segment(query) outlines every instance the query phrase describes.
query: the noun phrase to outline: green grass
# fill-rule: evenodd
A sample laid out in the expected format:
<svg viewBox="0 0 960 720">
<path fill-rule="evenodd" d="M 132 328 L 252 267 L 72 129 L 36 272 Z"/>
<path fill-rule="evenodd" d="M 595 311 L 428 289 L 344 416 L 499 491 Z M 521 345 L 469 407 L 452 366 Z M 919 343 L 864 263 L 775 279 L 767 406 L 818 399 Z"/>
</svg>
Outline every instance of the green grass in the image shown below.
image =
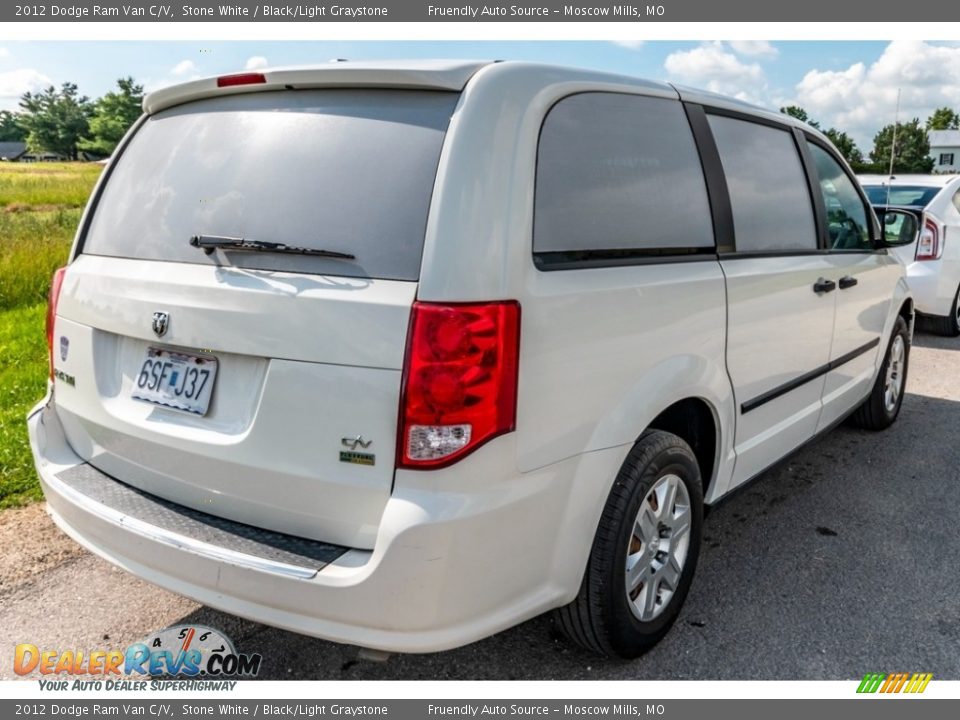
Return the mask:
<svg viewBox="0 0 960 720">
<path fill-rule="evenodd" d="M 102 166 L 77 163 L 35 164 L 0 163 L 0 508 L 27 503 L 41 497 L 27 439 L 25 417 L 28 410 L 44 396 L 48 369 L 44 322 L 49 282 L 54 269 L 64 264 L 84 205 L 101 170 Z"/>
<path fill-rule="evenodd" d="M 78 209 L 60 209 L 51 211 L 0 212 L 0 311 L 46 301 L 51 276 L 54 270 L 66 263 L 71 242 L 82 211 Z"/>
<path fill-rule="evenodd" d="M 22 208 L 42 209 L 46 206 L 69 207 L 83 207 L 97 178 L 104 167 L 95 163 L 0 163 L 0 207 L 17 209 Z"/>
<path fill-rule="evenodd" d="M 46 310 L 45 303 L 0 312 L 0 410 L 0 508 L 27 503 L 41 497 L 28 442 L 25 419 L 26 412 L 45 394 L 48 368 L 46 341 L 43 329 Z"/>
</svg>

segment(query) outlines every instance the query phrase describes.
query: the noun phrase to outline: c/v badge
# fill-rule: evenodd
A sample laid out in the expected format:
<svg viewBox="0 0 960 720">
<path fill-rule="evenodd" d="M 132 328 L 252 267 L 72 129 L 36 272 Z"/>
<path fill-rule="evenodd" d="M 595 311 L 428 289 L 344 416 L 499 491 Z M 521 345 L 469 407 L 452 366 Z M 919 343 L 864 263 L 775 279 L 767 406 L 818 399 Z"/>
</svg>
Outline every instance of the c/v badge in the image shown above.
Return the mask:
<svg viewBox="0 0 960 720">
<path fill-rule="evenodd" d="M 361 434 L 353 438 L 347 437 L 341 438 L 341 445 L 350 450 L 341 450 L 339 454 L 339 458 L 341 462 L 371 466 L 375 465 L 375 455 L 371 453 L 358 452 L 356 448 L 366 449 L 372 444 L 373 440 L 365 440 Z"/>
</svg>

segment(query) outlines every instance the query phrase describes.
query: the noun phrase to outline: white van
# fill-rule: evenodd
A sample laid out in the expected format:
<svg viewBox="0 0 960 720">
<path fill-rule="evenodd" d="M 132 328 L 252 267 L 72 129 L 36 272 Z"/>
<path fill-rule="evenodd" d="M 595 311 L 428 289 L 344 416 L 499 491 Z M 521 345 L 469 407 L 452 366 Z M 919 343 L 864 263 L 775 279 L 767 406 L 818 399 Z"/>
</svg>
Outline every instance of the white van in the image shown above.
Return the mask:
<svg viewBox="0 0 960 720">
<path fill-rule="evenodd" d="M 107 560 L 151 582 L 228 612 L 306 634 L 387 651 L 430 652 L 470 643 L 551 609 L 574 641 L 605 655 L 636 657 L 666 633 L 688 592 L 700 548 L 704 508 L 852 413 L 865 428 L 882 429 L 895 420 L 903 397 L 914 312 L 902 265 L 885 247 L 876 218 L 846 165 L 824 136 L 794 120 L 721 97 L 622 76 L 522 63 L 436 62 L 276 70 L 201 80 L 154 92 L 98 184 L 80 225 L 69 265 L 54 278 L 49 321 L 51 393 L 28 417 L 32 446 L 51 515 L 70 536 Z"/>
</svg>

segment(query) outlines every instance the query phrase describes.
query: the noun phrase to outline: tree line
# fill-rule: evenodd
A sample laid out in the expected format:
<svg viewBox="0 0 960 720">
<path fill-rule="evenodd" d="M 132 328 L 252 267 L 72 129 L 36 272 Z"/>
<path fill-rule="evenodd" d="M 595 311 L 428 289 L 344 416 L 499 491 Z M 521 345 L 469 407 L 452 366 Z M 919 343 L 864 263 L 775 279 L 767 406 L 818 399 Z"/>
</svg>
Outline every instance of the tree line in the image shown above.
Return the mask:
<svg viewBox="0 0 960 720">
<path fill-rule="evenodd" d="M 960 114 L 948 107 L 937 108 L 922 125 L 919 118 L 884 126 L 875 135 L 869 157 L 865 157 L 854 141 L 846 133 L 835 128 L 822 128 L 818 122 L 812 119 L 802 107 L 792 105 L 780 108 L 780 112 L 800 120 L 822 131 L 833 143 L 857 173 L 872 173 L 885 174 L 890 171 L 891 149 L 894 149 L 893 172 L 926 174 L 933 170 L 936 161 L 929 156 L 930 148 L 928 132 L 932 130 L 960 130 Z"/>
<path fill-rule="evenodd" d="M 25 141 L 30 151 L 53 153 L 72 160 L 77 160 L 81 152 L 104 157 L 109 156 L 129 128 L 141 114 L 144 89 L 130 77 L 117 79 L 117 87 L 96 100 L 80 95 L 76 84 L 64 83 L 58 88 L 51 86 L 40 92 L 23 94 L 20 99 L 18 112 L 0 111 L 0 141 Z"/>
<path fill-rule="evenodd" d="M 109 156 L 125 133 L 140 115 L 144 93 L 143 86 L 136 83 L 132 77 L 118 78 L 116 88 L 95 101 L 80 95 L 76 84 L 64 83 L 59 89 L 52 86 L 41 92 L 21 95 L 19 112 L 0 111 L 0 141 L 25 141 L 30 151 L 49 152 L 74 160 L 83 152 L 97 156 Z M 935 161 L 929 157 L 930 148 L 928 130 L 960 129 L 960 115 L 948 106 L 935 109 L 923 125 L 919 118 L 896 123 L 896 138 L 893 167 L 894 173 L 930 173 Z M 780 108 L 781 112 L 805 122 L 823 131 L 857 172 L 889 172 L 891 151 L 894 145 L 894 124 L 886 125 L 877 132 L 873 140 L 873 148 L 866 157 L 848 134 L 833 127 L 824 129 L 801 107 L 793 105 Z"/>
</svg>

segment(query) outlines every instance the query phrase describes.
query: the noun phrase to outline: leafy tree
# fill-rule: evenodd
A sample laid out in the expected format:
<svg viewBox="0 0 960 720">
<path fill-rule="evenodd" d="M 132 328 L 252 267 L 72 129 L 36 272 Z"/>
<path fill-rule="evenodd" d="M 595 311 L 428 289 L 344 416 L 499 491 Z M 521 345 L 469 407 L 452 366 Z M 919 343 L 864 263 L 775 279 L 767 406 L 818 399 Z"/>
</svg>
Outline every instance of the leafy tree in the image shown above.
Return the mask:
<svg viewBox="0 0 960 720">
<path fill-rule="evenodd" d="M 914 118 L 911 122 L 897 123 L 896 130 L 896 144 L 893 168 L 893 173 L 931 173 L 935 161 L 929 157 L 930 147 L 926 129 L 922 127 L 918 118 Z M 886 172 L 890 162 L 894 127 L 892 124 L 884 127 L 875 135 L 871 159 L 875 167 L 882 172 Z"/>
<path fill-rule="evenodd" d="M 95 102 L 93 113 L 89 122 L 89 132 L 79 144 L 79 149 L 98 155 L 109 156 L 114 150 L 122 137 L 142 112 L 141 108 L 144 94 L 143 86 L 135 83 L 132 77 L 117 79 L 118 90 L 107 93 Z"/>
<path fill-rule="evenodd" d="M 22 141 L 26 139 L 27 133 L 18 122 L 18 114 L 4 110 L 0 112 L 0 141 Z"/>
<path fill-rule="evenodd" d="M 21 97 L 20 106 L 23 111 L 20 117 L 20 123 L 27 132 L 27 145 L 31 150 L 53 152 L 71 159 L 77 159 L 78 143 L 87 132 L 91 106 L 89 98 L 79 95 L 77 86 L 72 83 L 64 83 L 59 90 L 51 86 L 41 93 L 26 93 Z"/>
<path fill-rule="evenodd" d="M 960 129 L 960 115 L 952 109 L 948 107 L 941 107 L 936 109 L 926 121 L 926 130 L 953 130 Z"/>
<path fill-rule="evenodd" d="M 793 105 L 780 108 L 780 112 L 789 116 L 797 119 L 810 125 L 815 128 L 819 128 L 820 127 L 818 122 L 811 119 L 805 109 L 799 106 Z"/>
<path fill-rule="evenodd" d="M 864 165 L 864 159 L 862 153 L 856 145 L 853 139 L 844 132 L 834 128 L 830 128 L 823 131 L 844 157 L 855 169 Z M 779 108 L 780 112 L 806 123 L 812 127 L 822 129 L 818 121 L 813 120 L 804 108 L 794 105 Z"/>
<path fill-rule="evenodd" d="M 864 159 L 862 153 L 853 140 L 846 132 L 840 131 L 834 128 L 830 128 L 823 132 L 830 140 L 852 167 L 856 170 L 864 165 Z"/>
</svg>

